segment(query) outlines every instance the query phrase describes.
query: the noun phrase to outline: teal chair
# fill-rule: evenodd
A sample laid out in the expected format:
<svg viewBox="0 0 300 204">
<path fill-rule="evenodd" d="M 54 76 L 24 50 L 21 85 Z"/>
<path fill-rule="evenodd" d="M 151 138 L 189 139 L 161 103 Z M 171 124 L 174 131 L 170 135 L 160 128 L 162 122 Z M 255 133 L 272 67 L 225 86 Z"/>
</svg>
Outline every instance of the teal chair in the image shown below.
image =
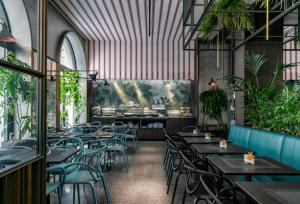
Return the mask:
<svg viewBox="0 0 300 204">
<path fill-rule="evenodd" d="M 86 155 L 90 155 L 92 153 L 96 152 L 100 149 L 105 150 L 105 154 L 107 154 L 107 141 L 105 139 L 101 139 L 97 136 L 92 134 L 84 134 L 76 136 L 81 139 L 83 144 L 83 148 L 82 157 L 86 157 Z M 107 159 L 107 155 L 103 158 L 102 162 L 103 170 L 106 171 Z"/>
<path fill-rule="evenodd" d="M 126 142 L 126 135 L 121 133 L 117 133 L 113 138 L 107 140 L 107 152 L 108 150 L 109 154 L 114 153 L 114 154 L 119 153 L 121 153 L 123 158 L 123 163 L 127 173 L 128 173 L 129 165 L 127 149 Z"/>
<path fill-rule="evenodd" d="M 105 125 L 101 127 L 100 126 L 99 131 L 108 132 L 115 132 L 115 128 L 113 126 L 107 125 Z"/>
<path fill-rule="evenodd" d="M 123 134 L 125 135 L 126 141 L 127 143 L 130 139 L 131 142 L 132 140 L 136 149 L 138 148 L 138 141 L 136 133 L 137 132 L 136 128 L 127 128 L 126 131 L 125 129 Z"/>
<path fill-rule="evenodd" d="M 62 194 L 62 187 L 65 180 L 66 173 L 65 172 L 64 168 L 58 166 L 55 166 L 47 168 L 47 176 L 49 179 L 46 184 L 46 196 L 50 196 L 51 193 L 56 192 L 57 192 L 58 196 L 59 204 L 61 204 Z M 50 181 L 51 177 L 50 175 L 54 176 L 53 177 L 52 181 Z M 57 175 L 59 177 L 57 181 L 56 179 Z"/>
<path fill-rule="evenodd" d="M 76 133 L 74 134 L 79 133 L 77 134 L 83 133 L 83 128 L 79 127 L 75 127 L 77 126 L 73 127 L 69 129 L 69 133 Z"/>
<path fill-rule="evenodd" d="M 96 152 L 89 154 L 86 155 L 85 160 L 84 162 L 76 162 L 65 165 L 65 169 L 75 169 L 72 172 L 67 174 L 65 179 L 64 184 L 68 184 L 73 185 L 73 204 L 75 201 L 75 195 L 77 190 L 77 193 L 78 203 L 80 203 L 80 185 L 88 185 L 91 187 L 93 195 L 94 201 L 97 204 L 99 203 L 97 197 L 95 185 L 101 182 L 103 186 L 104 190 L 106 203 L 109 204 L 111 203 L 111 200 L 110 195 L 108 190 L 107 181 L 101 167 L 101 162 L 103 158 L 104 156 L 105 158 L 105 149 L 101 149 Z"/>
</svg>

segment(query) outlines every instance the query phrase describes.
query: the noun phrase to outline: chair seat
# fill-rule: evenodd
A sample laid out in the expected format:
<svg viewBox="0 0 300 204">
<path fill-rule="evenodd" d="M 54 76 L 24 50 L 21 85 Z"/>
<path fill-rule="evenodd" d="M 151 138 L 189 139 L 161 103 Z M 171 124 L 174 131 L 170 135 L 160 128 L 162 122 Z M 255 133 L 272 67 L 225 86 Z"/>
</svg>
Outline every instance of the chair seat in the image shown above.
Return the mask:
<svg viewBox="0 0 300 204">
<path fill-rule="evenodd" d="M 82 154 L 84 155 L 96 153 L 96 152 L 100 150 L 98 149 L 84 149 Z"/>
<path fill-rule="evenodd" d="M 48 195 L 57 189 L 60 185 L 60 183 L 56 182 L 47 182 L 46 189 L 46 195 Z"/>
<path fill-rule="evenodd" d="M 95 172 L 92 172 L 85 170 L 77 170 L 71 173 L 72 174 L 67 175 L 65 179 L 65 183 L 69 183 L 73 184 L 80 183 L 80 184 L 85 183 L 89 183 L 99 181 L 101 180 L 96 174 Z M 91 173 L 94 175 L 94 179 L 93 176 L 91 174 Z"/>
<path fill-rule="evenodd" d="M 108 150 L 111 151 L 124 151 L 127 149 L 123 148 L 125 147 L 119 144 L 116 144 L 112 146 L 108 146 Z"/>
</svg>

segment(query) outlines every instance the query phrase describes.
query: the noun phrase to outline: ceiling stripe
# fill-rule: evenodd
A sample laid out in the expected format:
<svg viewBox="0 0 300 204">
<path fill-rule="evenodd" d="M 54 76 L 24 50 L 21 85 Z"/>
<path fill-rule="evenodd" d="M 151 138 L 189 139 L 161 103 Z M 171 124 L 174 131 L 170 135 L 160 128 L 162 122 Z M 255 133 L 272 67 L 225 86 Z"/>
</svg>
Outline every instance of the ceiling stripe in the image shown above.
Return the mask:
<svg viewBox="0 0 300 204">
<path fill-rule="evenodd" d="M 172 31 L 179 26 L 183 30 L 182 21 L 183 0 L 152 0 L 151 15 L 151 37 L 148 36 L 149 32 L 149 0 L 91 0 L 87 1 L 77 0 L 51 0 L 78 28 L 83 33 L 85 37 L 91 40 L 112 41 L 144 41 L 169 41 L 172 39 L 178 39 L 178 33 Z"/>
<path fill-rule="evenodd" d="M 195 63 L 194 54 L 186 53 L 183 49 L 183 0 L 152 0 L 151 9 L 149 13 L 149 0 L 88 0 L 84 1 L 80 0 L 51 0 L 56 6 L 80 31 L 89 42 L 87 45 L 88 49 L 89 69 L 93 70 L 97 70 L 100 78 L 113 79 L 150 79 L 154 80 L 159 79 L 193 79 Z"/>
</svg>

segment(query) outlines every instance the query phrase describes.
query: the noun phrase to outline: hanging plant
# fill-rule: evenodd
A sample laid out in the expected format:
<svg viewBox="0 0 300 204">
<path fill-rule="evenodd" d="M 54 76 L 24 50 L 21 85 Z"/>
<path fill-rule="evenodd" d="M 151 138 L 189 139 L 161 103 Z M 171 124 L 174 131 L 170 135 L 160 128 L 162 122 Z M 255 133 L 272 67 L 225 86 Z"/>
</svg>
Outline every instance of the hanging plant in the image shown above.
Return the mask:
<svg viewBox="0 0 300 204">
<path fill-rule="evenodd" d="M 75 105 L 74 106 L 76 116 L 75 121 L 78 121 L 83 111 L 83 98 L 80 91 L 81 87 L 79 83 L 79 81 L 80 73 L 76 71 L 70 70 L 66 70 L 65 72 L 64 70 L 60 77 L 60 100 L 63 105 L 63 109 L 61 112 L 61 120 L 65 122 L 68 117 L 68 114 L 64 107 L 65 106 Z"/>
<path fill-rule="evenodd" d="M 202 22 L 199 28 L 200 33 L 204 39 L 210 39 L 212 31 L 215 26 L 221 27 L 227 29 L 232 37 L 236 37 L 240 35 L 245 31 L 253 31 L 253 17 L 248 8 L 246 4 L 243 0 L 220 0 L 215 2 L 212 6 L 211 10 L 209 12 L 205 17 Z"/>
<path fill-rule="evenodd" d="M 210 119 L 215 120 L 220 124 L 222 124 L 223 123 L 222 118 L 222 111 L 225 111 L 227 108 L 227 99 L 226 94 L 223 89 L 216 87 L 217 88 L 212 88 L 209 90 L 205 91 L 200 94 L 200 101 L 202 104 L 202 111 L 204 115 L 203 122 L 204 124 L 205 118 L 206 117 L 208 117 Z"/>
</svg>

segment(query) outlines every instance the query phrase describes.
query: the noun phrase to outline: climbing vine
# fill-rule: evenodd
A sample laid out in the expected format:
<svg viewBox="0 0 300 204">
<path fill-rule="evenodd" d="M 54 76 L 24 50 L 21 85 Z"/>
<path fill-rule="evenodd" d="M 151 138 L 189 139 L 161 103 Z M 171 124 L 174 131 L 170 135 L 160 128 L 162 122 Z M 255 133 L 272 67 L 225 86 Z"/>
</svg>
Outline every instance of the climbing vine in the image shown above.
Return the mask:
<svg viewBox="0 0 300 204">
<path fill-rule="evenodd" d="M 65 72 L 64 70 L 60 77 L 60 100 L 62 105 L 63 105 L 61 113 L 61 119 L 62 121 L 66 121 L 68 117 L 68 113 L 64 106 L 67 106 L 74 105 L 75 113 L 75 121 L 76 123 L 79 119 L 83 111 L 83 98 L 81 94 L 81 87 L 79 83 L 80 73 L 76 71 L 70 70 L 66 70 Z"/>
</svg>

